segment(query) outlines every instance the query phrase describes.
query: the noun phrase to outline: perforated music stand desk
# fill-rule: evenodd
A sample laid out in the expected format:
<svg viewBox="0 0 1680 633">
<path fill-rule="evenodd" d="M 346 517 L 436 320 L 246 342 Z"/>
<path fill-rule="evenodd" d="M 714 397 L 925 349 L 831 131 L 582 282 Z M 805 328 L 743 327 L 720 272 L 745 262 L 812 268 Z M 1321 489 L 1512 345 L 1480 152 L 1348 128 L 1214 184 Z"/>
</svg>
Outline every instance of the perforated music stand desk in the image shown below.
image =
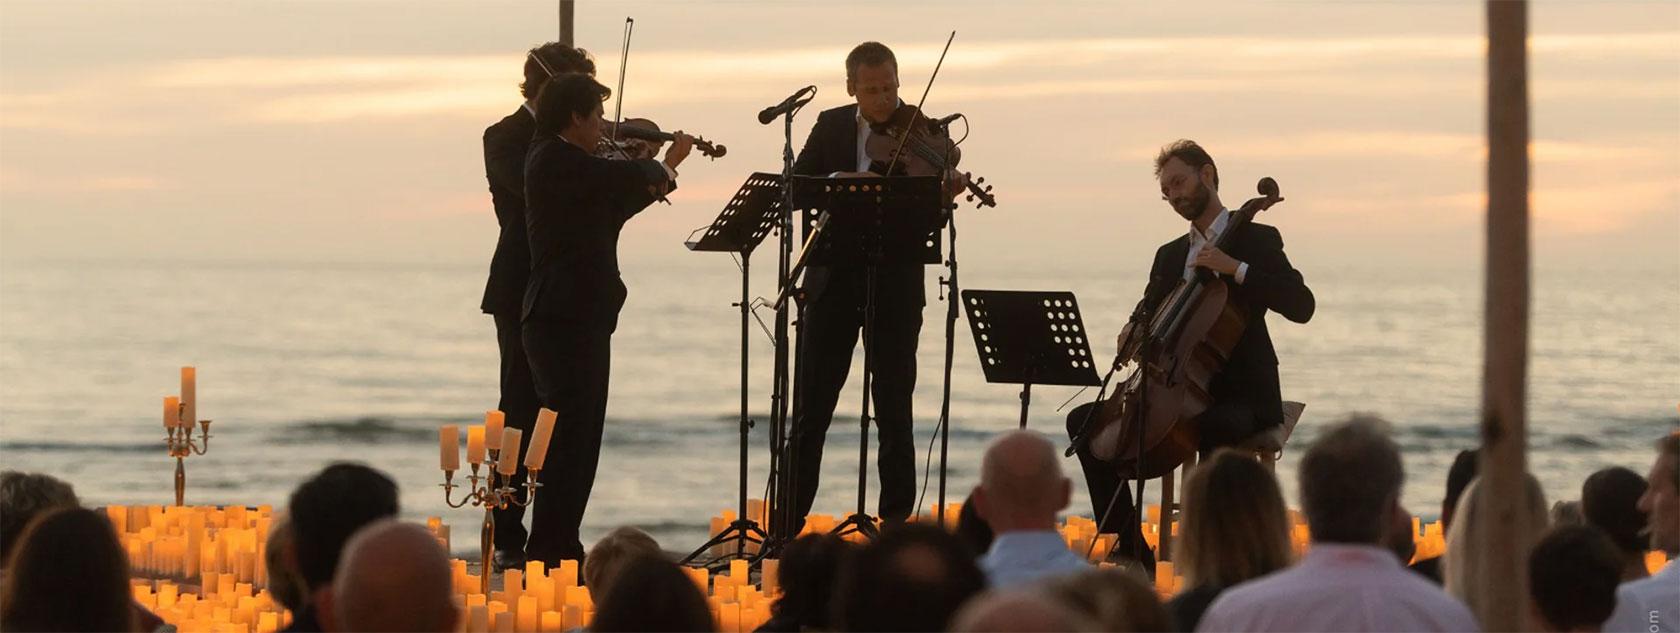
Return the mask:
<svg viewBox="0 0 1680 633">
<path fill-rule="evenodd" d="M 1026 428 L 1032 385 L 1096 386 L 1101 385 L 1076 300 L 1071 292 L 963 290 L 962 299 L 987 383 L 1023 384 L 1019 428 Z"/>
<path fill-rule="evenodd" d="M 778 174 L 758 172 L 751 174 L 720 213 L 699 237 L 685 242 L 685 246 L 692 251 L 750 253 L 775 227 L 782 205 L 782 176 Z"/>
<path fill-rule="evenodd" d="M 808 235 L 825 211 L 830 217 L 819 239 L 812 245 L 808 260 L 809 265 L 866 264 L 872 255 L 877 265 L 910 264 L 938 264 L 940 260 L 939 230 L 943 224 L 942 199 L 939 180 L 934 176 L 869 177 L 841 178 L 794 176 L 793 180 L 793 204 L 803 212 L 805 230 Z"/>
</svg>

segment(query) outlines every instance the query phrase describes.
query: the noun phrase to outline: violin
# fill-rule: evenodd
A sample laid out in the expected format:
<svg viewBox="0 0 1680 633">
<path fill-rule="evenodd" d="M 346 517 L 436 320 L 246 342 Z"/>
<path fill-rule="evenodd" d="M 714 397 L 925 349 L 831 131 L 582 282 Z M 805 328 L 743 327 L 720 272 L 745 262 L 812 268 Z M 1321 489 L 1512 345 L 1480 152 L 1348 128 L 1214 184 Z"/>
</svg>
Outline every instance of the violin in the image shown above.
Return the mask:
<svg viewBox="0 0 1680 633">
<path fill-rule="evenodd" d="M 870 122 L 871 130 L 865 144 L 866 153 L 872 161 L 870 172 L 891 176 L 912 176 L 941 175 L 954 169 L 961 158 L 961 151 L 951 139 L 947 130 L 927 117 L 915 105 L 901 104 L 886 122 Z M 977 207 L 996 207 L 996 201 L 989 185 L 983 187 L 984 177 L 974 178 L 971 173 L 964 173 L 968 176 L 966 201 L 975 202 Z"/>
<path fill-rule="evenodd" d="M 1199 450 L 1200 433 L 1193 421 L 1212 404 L 1211 385 L 1247 328 L 1247 310 L 1231 299 L 1228 282 L 1200 268 L 1197 274 L 1179 282 L 1152 313 L 1142 320 L 1123 344 L 1115 365 L 1136 361 L 1137 369 L 1111 399 L 1103 400 L 1085 432 L 1094 456 L 1113 463 L 1122 474 L 1140 470 L 1144 479 L 1165 476 Z M 1235 210 L 1212 246 L 1225 250 L 1240 228 L 1252 221 L 1255 215 L 1282 201 L 1276 181 L 1269 177 L 1259 180 L 1259 195 Z"/>
<path fill-rule="evenodd" d="M 609 159 L 654 159 L 664 143 L 673 141 L 674 135 L 661 131 L 654 121 L 641 118 L 629 118 L 619 122 L 613 126 L 617 140 L 609 136 L 603 138 L 597 148 L 596 156 Z M 714 160 L 725 155 L 728 149 L 722 144 L 715 144 L 698 136 L 693 136 L 694 149 L 704 155 Z"/>
</svg>

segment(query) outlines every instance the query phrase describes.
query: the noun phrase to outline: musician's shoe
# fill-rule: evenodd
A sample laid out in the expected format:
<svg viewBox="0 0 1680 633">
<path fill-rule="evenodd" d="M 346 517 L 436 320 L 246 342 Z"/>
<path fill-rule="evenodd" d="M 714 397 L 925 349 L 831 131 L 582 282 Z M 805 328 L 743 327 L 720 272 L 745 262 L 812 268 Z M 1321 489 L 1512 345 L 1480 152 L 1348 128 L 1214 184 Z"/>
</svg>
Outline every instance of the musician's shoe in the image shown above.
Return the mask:
<svg viewBox="0 0 1680 633">
<path fill-rule="evenodd" d="M 522 552 L 518 552 L 505 550 L 497 550 L 494 555 L 492 563 L 496 571 L 504 571 L 510 569 L 523 569 L 526 562 L 526 558 Z"/>
</svg>

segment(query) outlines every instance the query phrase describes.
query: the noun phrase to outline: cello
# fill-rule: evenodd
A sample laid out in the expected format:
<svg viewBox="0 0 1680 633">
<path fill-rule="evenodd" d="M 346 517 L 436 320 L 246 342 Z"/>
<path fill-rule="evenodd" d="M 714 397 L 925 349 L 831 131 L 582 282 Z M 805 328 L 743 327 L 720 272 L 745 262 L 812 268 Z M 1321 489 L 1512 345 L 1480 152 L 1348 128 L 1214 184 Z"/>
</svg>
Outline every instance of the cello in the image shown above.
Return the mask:
<svg viewBox="0 0 1680 633">
<path fill-rule="evenodd" d="M 1133 328 L 1121 346 L 1114 367 L 1133 362 L 1136 368 L 1112 397 L 1103 401 L 1080 438 L 1088 442 L 1094 456 L 1113 463 L 1119 471 L 1146 479 L 1165 476 L 1198 452 L 1200 435 L 1194 419 L 1212 405 L 1211 383 L 1223 368 L 1248 325 L 1247 309 L 1232 300 L 1228 282 L 1207 270 L 1198 268 L 1195 275 L 1181 281 L 1141 322 L 1146 328 Z M 1282 201 L 1276 181 L 1268 177 L 1258 181 L 1258 196 L 1231 213 L 1228 224 L 1212 244 L 1224 251 L 1239 231 L 1261 212 Z"/>
</svg>

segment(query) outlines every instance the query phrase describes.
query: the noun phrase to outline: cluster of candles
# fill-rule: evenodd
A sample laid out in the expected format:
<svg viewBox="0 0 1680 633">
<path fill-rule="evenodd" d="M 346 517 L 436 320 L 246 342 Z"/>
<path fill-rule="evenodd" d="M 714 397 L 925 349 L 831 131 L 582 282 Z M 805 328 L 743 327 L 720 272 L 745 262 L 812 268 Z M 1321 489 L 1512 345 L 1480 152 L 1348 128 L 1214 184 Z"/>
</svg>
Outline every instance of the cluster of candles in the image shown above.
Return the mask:
<svg viewBox="0 0 1680 633">
<path fill-rule="evenodd" d="M 289 616 L 267 591 L 266 539 L 273 520 L 272 507 L 107 506 L 105 510 L 129 556 L 135 600 L 181 630 L 239 633 L 270 633 L 287 625 Z"/>
<path fill-rule="evenodd" d="M 111 506 L 103 508 L 129 557 L 134 599 L 182 631 L 210 631 L 218 633 L 270 633 L 288 625 L 291 615 L 274 600 L 267 587 L 266 544 L 274 518 L 272 506 Z M 449 527 L 438 517 L 429 517 L 428 526 L 443 547 L 448 548 Z"/>
<path fill-rule="evenodd" d="M 563 560 L 557 569 L 549 570 L 539 561 L 528 562 L 524 568 L 504 571 L 500 590 L 494 590 L 488 595 L 479 592 L 480 577 L 469 572 L 465 560 L 452 560 L 454 598 L 464 618 L 460 630 L 469 633 L 509 632 L 542 633 L 567 631 L 589 626 L 593 621 L 595 606 L 588 588 L 577 586 L 578 560 Z M 777 595 L 778 560 L 767 560 L 762 563 L 762 584 L 753 584 L 748 563 L 743 560 L 731 561 L 730 571 L 711 576 L 705 569 L 684 568 L 685 572 L 705 595 L 719 630 L 725 633 L 747 633 L 769 620 L 771 605 Z"/>
<path fill-rule="evenodd" d="M 181 384 L 179 396 L 165 396 L 163 402 L 163 425 L 166 430 L 185 429 L 189 431 L 198 422 L 196 404 L 196 367 L 186 366 L 180 369 L 180 380 Z"/>
<path fill-rule="evenodd" d="M 467 452 L 468 463 L 475 467 L 485 462 L 487 451 L 499 451 L 494 467 L 496 472 L 508 478 L 517 473 L 523 431 L 506 427 L 504 412 L 497 410 L 487 411 L 483 424 L 467 427 Z M 529 471 L 543 469 L 556 420 L 556 413 L 544 407 L 539 411 L 530 441 L 526 448 L 524 464 Z M 448 473 L 460 469 L 460 428 L 456 425 L 442 425 L 439 430 L 440 452 L 440 468 Z"/>
</svg>

